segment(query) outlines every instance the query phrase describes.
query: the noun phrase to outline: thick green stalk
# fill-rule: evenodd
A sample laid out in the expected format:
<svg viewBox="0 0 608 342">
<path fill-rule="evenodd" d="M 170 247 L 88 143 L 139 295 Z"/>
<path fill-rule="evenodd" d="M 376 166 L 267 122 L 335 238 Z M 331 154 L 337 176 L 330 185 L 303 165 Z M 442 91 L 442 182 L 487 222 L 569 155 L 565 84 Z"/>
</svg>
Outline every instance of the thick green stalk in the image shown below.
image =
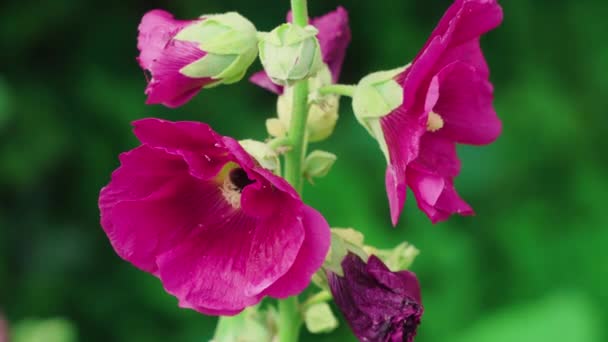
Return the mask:
<svg viewBox="0 0 608 342">
<path fill-rule="evenodd" d="M 301 193 L 302 187 L 302 166 L 306 149 L 306 126 L 308 115 L 308 81 L 304 80 L 294 84 L 293 105 L 293 110 L 288 135 L 291 145 L 291 150 L 285 155 L 285 179 Z"/>
<path fill-rule="evenodd" d="M 305 152 L 307 147 L 306 131 L 306 127 L 308 112 L 308 80 L 304 80 L 294 84 L 293 107 L 293 111 L 288 136 L 292 148 L 285 156 L 285 179 L 300 192 L 302 188 L 303 161 Z M 283 300 L 279 301 L 279 319 L 278 324 L 279 342 L 297 342 L 300 334 L 301 317 L 297 295 Z M 291 6 L 294 24 L 304 27 L 308 24 L 308 12 L 306 0 L 291 0 Z"/>
</svg>

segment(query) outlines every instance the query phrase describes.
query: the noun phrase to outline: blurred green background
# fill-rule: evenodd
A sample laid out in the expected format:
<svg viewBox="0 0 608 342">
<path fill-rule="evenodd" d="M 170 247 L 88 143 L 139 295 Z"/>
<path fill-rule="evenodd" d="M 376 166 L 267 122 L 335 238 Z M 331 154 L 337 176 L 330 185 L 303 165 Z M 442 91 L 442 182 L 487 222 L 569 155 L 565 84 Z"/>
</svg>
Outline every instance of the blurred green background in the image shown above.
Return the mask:
<svg viewBox="0 0 608 342">
<path fill-rule="evenodd" d="M 462 147 L 463 172 L 456 182 L 461 195 L 477 210 L 476 218 L 458 218 L 433 227 L 417 208 L 410 195 L 401 224 L 394 230 L 390 225 L 383 180 L 385 162 L 375 143 L 356 122 L 346 99 L 335 136 L 318 147 L 337 153 L 340 159 L 330 175 L 305 189 L 305 198 L 335 226 L 351 226 L 366 232 L 368 243 L 389 248 L 406 239 L 423 251 L 413 267 L 422 281 L 425 313 L 417 342 L 553 341 L 608 342 L 608 222 L 605 205 L 608 194 L 607 112 L 608 104 L 608 3 L 604 0 L 504 0 L 505 22 L 482 41 L 496 89 L 496 107 L 504 123 L 504 133 L 497 143 L 484 148 Z M 117 154 L 137 146 L 128 123 L 143 117 L 206 121 L 221 133 L 239 138 L 265 138 L 263 119 L 273 115 L 275 97 L 244 81 L 234 86 L 206 90 L 178 111 L 144 104 L 145 77 L 135 61 L 137 25 L 146 10 L 162 7 L 182 18 L 231 10 L 240 11 L 264 31 L 280 23 L 288 7 L 288 0 L 188 0 L 158 1 L 8 0 L 0 5 L 0 306 L 16 332 L 37 341 L 93 341 L 208 341 L 216 319 L 178 308 L 175 299 L 164 293 L 158 280 L 117 258 L 98 223 L 97 195 L 118 163 Z M 350 11 L 353 36 L 341 81 L 352 84 L 368 72 L 403 65 L 413 58 L 450 2 L 446 0 L 310 0 L 311 15 L 319 15 L 341 4 Z M 304 341 L 352 341 L 345 324 L 332 335 L 305 336 Z M 35 329 L 38 319 L 55 319 Z"/>
</svg>

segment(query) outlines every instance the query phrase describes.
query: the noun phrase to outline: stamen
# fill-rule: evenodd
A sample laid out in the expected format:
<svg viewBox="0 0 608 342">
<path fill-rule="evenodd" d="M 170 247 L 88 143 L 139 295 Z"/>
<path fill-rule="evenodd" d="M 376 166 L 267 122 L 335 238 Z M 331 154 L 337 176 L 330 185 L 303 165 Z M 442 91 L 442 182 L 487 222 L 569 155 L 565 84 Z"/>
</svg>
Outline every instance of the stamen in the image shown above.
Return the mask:
<svg viewBox="0 0 608 342">
<path fill-rule="evenodd" d="M 223 195 L 226 200 L 233 208 L 238 209 L 240 208 L 241 193 L 245 187 L 255 182 L 255 181 L 249 179 L 245 171 L 241 168 L 235 168 L 230 170 L 228 176 L 224 178 L 224 180 L 221 189 Z"/>
<path fill-rule="evenodd" d="M 430 112 L 428 117 L 427 126 L 427 131 L 431 132 L 435 132 L 439 130 L 444 126 L 444 122 L 442 118 L 439 114 L 432 112 Z"/>
</svg>

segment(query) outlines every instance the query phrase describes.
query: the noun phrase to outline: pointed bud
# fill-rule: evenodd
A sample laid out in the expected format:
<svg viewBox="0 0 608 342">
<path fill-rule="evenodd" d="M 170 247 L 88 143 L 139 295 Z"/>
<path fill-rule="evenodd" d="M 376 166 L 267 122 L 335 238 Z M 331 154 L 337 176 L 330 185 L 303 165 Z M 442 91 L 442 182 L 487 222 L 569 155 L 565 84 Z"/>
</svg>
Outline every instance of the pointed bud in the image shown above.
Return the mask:
<svg viewBox="0 0 608 342">
<path fill-rule="evenodd" d="M 275 172 L 279 171 L 280 165 L 278 154 L 271 148 L 265 143 L 249 139 L 239 141 L 239 143 L 247 153 L 249 153 L 262 167 L 271 171 Z"/>
<path fill-rule="evenodd" d="M 319 69 L 322 65 L 321 53 L 319 43 L 315 36 L 319 31 L 311 25 L 304 28 L 294 24 L 287 23 L 275 28 L 271 33 L 264 33 L 259 35 L 259 43 L 260 59 L 266 72 L 273 82 L 280 85 L 290 85 L 296 82 L 313 76 Z"/>
<path fill-rule="evenodd" d="M 309 332 L 315 334 L 326 333 L 330 333 L 338 327 L 338 321 L 332 311 L 330 307 L 327 303 L 318 303 L 309 307 L 304 313 L 304 318 L 306 326 Z"/>
<path fill-rule="evenodd" d="M 336 155 L 325 151 L 315 150 L 308 155 L 305 160 L 304 165 L 304 176 L 308 179 L 325 177 L 329 172 L 337 159 Z"/>
</svg>

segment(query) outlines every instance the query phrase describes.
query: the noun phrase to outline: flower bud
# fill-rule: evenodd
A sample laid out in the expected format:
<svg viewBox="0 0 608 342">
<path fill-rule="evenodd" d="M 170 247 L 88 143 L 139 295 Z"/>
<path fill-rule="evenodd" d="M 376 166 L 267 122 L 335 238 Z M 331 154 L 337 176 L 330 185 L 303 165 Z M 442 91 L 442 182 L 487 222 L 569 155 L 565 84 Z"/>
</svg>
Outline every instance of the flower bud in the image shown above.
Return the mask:
<svg viewBox="0 0 608 342">
<path fill-rule="evenodd" d="M 257 56 L 257 31 L 253 24 L 236 12 L 229 12 L 224 14 L 205 16 L 202 21 L 189 26 L 180 31 L 175 38 L 177 40 L 196 43 L 207 53 L 204 57 L 182 68 L 179 72 L 191 78 L 210 77 L 218 81 L 211 85 L 235 83 L 243 78 L 248 68 L 253 62 Z"/>
<path fill-rule="evenodd" d="M 271 148 L 265 143 L 249 139 L 239 141 L 239 143 L 247 153 L 248 153 L 264 168 L 274 172 L 279 171 L 280 165 L 278 154 Z"/>
<path fill-rule="evenodd" d="M 327 303 L 318 303 L 309 307 L 304 313 L 304 320 L 308 331 L 314 334 L 324 333 L 328 333 L 334 331 L 338 326 L 338 321 L 332 311 L 330 307 Z"/>
<path fill-rule="evenodd" d="M 334 154 L 327 152 L 323 151 L 315 150 L 308 155 L 305 160 L 304 165 L 304 176 L 309 179 L 316 178 L 320 178 L 324 177 L 328 174 L 331 169 L 337 158 Z"/>
<path fill-rule="evenodd" d="M 280 85 L 290 85 L 298 81 L 311 77 L 318 71 L 322 64 L 321 53 L 319 43 L 315 36 L 319 31 L 312 26 L 302 27 L 286 22 L 269 33 L 260 34 L 259 48 L 260 54 L 260 59 L 266 72 L 273 82 Z"/>
<path fill-rule="evenodd" d="M 271 118 L 266 120 L 266 128 L 269 135 L 273 137 L 278 138 L 286 136 L 288 129 L 286 126 L 280 119 L 276 118 Z"/>
<path fill-rule="evenodd" d="M 145 14 L 139 26 L 138 47 L 140 53 L 138 60 L 141 67 L 149 73 L 149 81 L 145 92 L 148 104 L 161 104 L 173 108 L 183 105 L 196 95 L 201 89 L 225 83 L 233 83 L 241 79 L 257 55 L 257 33 L 255 27 L 246 19 L 234 12 L 216 15 L 203 16 L 194 20 L 176 20 L 168 11 L 154 10 Z"/>
<path fill-rule="evenodd" d="M 324 65 L 317 74 L 309 79 L 309 90 L 311 95 L 308 100 L 309 104 L 309 109 L 307 123 L 307 132 L 309 142 L 318 142 L 327 139 L 333 132 L 339 116 L 339 96 L 334 94 L 322 95 L 317 92 L 318 89 L 326 85 L 332 84 L 332 77 L 329 68 Z M 292 113 L 293 103 L 293 87 L 286 87 L 282 95 L 278 96 L 277 107 L 277 111 L 279 119 L 285 127 L 289 127 Z"/>
</svg>

